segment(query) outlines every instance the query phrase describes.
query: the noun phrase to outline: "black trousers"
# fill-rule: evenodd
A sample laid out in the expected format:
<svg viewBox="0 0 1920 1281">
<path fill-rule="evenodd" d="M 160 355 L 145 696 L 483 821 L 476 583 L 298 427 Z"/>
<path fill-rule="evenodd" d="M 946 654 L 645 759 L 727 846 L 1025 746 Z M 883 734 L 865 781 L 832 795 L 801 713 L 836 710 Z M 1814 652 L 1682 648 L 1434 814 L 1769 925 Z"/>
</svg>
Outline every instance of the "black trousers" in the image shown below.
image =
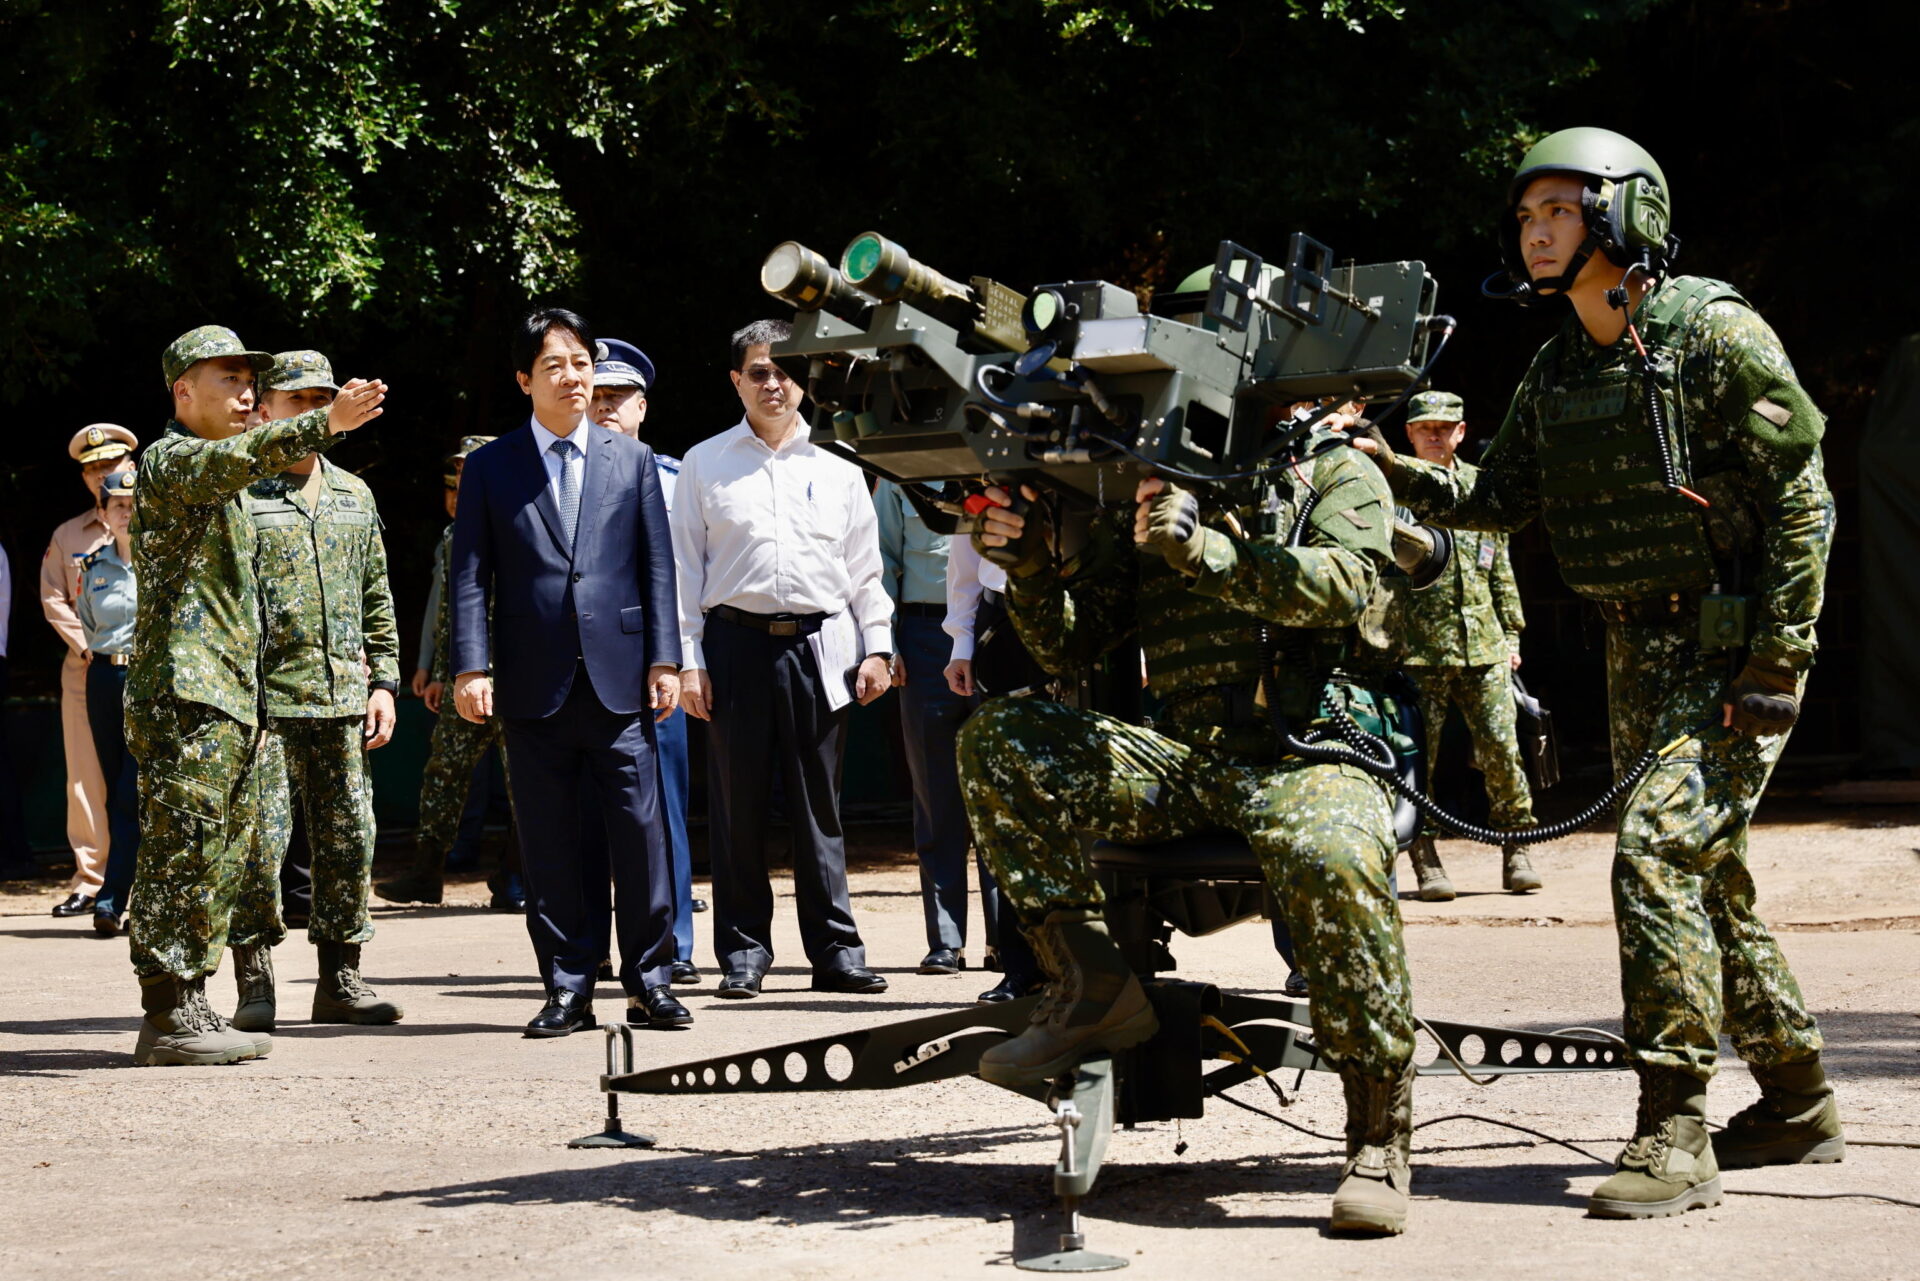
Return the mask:
<svg viewBox="0 0 1920 1281">
<path fill-rule="evenodd" d="M 773 961 L 771 925 L 774 902 L 765 851 L 771 784 L 776 772 L 781 780 L 793 850 L 795 891 L 803 948 L 816 973 L 865 966 L 865 950 L 851 912 L 839 805 L 848 708 L 829 712 L 808 638 L 775 636 L 708 614 L 703 643 L 714 700 L 708 737 L 709 807 L 715 949 L 722 970 L 765 972 Z"/>
<path fill-rule="evenodd" d="M 563 706 L 546 718 L 503 718 L 528 908 L 528 929 L 546 986 L 591 995 L 599 963 L 611 955 L 611 935 L 619 940 L 620 982 L 630 997 L 668 982 L 673 953 L 673 881 L 661 809 L 652 714 L 623 715 L 607 711 L 594 691 L 584 664 L 579 665 Z M 597 823 L 605 832 L 605 841 L 582 841 L 583 833 Z M 583 813 L 583 800 L 590 798 L 597 813 Z"/>
<path fill-rule="evenodd" d="M 137 766 L 125 739 L 124 692 L 128 668 L 113 666 L 105 656 L 96 654 L 85 672 L 85 686 L 88 721 L 106 787 L 106 806 L 110 840 L 110 853 L 102 887 L 94 905 L 96 912 L 126 913 L 140 844 Z"/>
</svg>

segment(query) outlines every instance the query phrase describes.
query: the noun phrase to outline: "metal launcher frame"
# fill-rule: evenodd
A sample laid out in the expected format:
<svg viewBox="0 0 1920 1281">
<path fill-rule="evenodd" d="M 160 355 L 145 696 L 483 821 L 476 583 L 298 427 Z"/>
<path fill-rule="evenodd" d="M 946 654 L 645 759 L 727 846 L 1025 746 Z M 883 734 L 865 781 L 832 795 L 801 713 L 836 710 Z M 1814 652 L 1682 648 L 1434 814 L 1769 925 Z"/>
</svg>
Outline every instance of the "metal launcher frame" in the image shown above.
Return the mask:
<svg viewBox="0 0 1920 1281">
<path fill-rule="evenodd" d="M 1093 853 L 1107 893 L 1109 928 L 1143 982 L 1161 1022 L 1157 1035 L 1130 1051 L 1092 1056 L 1045 1088 L 1016 1091 L 1048 1106 L 1062 1139 L 1052 1181 L 1066 1218 L 1059 1252 L 1017 1262 L 1032 1271 L 1094 1271 L 1125 1266 L 1125 1261 L 1086 1250 L 1078 1210 L 1099 1175 L 1112 1125 L 1200 1118 L 1208 1095 L 1279 1071 L 1332 1071 L 1312 1038 L 1308 1001 L 1224 993 L 1213 985 L 1159 976 L 1175 966 L 1167 945 L 1174 931 L 1198 937 L 1271 912 L 1269 892 L 1251 850 L 1235 837 L 1199 837 L 1154 847 L 1097 843 Z M 631 1036 L 620 1037 L 620 1064 L 613 1050 L 622 1028 L 609 1028 L 609 1065 L 600 1083 L 610 1103 L 606 1133 L 618 1132 L 616 1094 L 735 1094 L 898 1089 L 975 1074 L 982 1051 L 1022 1029 L 1039 998 L 996 1005 L 980 1005 L 665 1067 L 634 1069 Z M 1417 1067 L 1420 1075 L 1502 1075 L 1612 1071 L 1628 1067 L 1617 1039 L 1422 1019 L 1419 1026 L 1439 1043 L 1435 1054 Z M 601 1146 L 623 1143 L 591 1135 Z"/>
</svg>

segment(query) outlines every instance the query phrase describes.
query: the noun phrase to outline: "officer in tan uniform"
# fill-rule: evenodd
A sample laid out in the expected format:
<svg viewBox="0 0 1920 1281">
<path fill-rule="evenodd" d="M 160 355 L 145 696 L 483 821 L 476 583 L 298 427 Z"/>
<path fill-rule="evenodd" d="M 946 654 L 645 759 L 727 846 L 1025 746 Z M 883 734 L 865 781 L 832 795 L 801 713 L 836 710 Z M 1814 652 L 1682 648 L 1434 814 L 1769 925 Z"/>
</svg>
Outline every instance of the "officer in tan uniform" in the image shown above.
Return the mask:
<svg viewBox="0 0 1920 1281">
<path fill-rule="evenodd" d="M 41 565 L 41 597 L 46 617 L 67 647 L 61 670 L 61 722 L 65 756 L 68 840 L 74 854 L 75 870 L 67 898 L 51 910 L 55 918 L 88 916 L 102 885 L 109 850 L 105 812 L 106 788 L 89 729 L 85 698 L 87 641 L 76 611 L 80 562 L 113 540 L 100 509 L 100 487 L 109 475 L 133 468 L 138 439 L 128 428 L 100 422 L 80 429 L 69 442 L 69 454 L 81 467 L 82 479 L 93 502 L 90 508 L 55 528 Z"/>
</svg>

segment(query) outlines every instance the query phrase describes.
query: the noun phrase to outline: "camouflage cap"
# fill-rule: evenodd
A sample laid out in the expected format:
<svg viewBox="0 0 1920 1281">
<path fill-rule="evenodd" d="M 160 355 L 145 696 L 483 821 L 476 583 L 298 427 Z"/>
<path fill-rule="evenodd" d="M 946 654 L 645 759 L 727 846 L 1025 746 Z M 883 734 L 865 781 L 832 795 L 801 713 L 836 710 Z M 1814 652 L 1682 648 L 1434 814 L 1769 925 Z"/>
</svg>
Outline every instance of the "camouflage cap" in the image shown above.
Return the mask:
<svg viewBox="0 0 1920 1281">
<path fill-rule="evenodd" d="M 130 499 L 134 496 L 137 479 L 137 471 L 127 469 L 113 474 L 105 478 L 99 488 L 103 502 L 114 497 L 124 497 Z"/>
<path fill-rule="evenodd" d="M 1436 391 L 1427 391 L 1414 396 L 1409 402 L 1406 418 L 1407 423 L 1427 421 L 1461 422 L 1465 420 L 1463 399 L 1455 393 Z"/>
<path fill-rule="evenodd" d="M 165 384 L 169 389 L 194 364 L 203 360 L 224 357 L 244 357 L 250 361 L 256 373 L 261 373 L 272 367 L 274 359 L 270 353 L 248 350 L 232 330 L 216 325 L 205 325 L 183 334 L 163 351 L 162 362 Z"/>
<path fill-rule="evenodd" d="M 446 488 L 453 489 L 458 486 L 460 466 L 465 457 L 498 438 L 491 436 L 471 435 L 462 437 L 456 449 L 446 456 L 444 463 L 443 481 Z"/>
<path fill-rule="evenodd" d="M 133 452 L 139 442 L 134 433 L 124 427 L 108 423 L 96 423 L 79 429 L 69 441 L 69 453 L 74 460 L 83 465 L 119 458 Z"/>
<path fill-rule="evenodd" d="M 272 367 L 261 377 L 261 391 L 290 391 L 323 388 L 337 393 L 341 389 L 334 381 L 330 364 L 325 356 L 314 350 L 297 350 L 278 353 L 273 357 Z"/>
</svg>

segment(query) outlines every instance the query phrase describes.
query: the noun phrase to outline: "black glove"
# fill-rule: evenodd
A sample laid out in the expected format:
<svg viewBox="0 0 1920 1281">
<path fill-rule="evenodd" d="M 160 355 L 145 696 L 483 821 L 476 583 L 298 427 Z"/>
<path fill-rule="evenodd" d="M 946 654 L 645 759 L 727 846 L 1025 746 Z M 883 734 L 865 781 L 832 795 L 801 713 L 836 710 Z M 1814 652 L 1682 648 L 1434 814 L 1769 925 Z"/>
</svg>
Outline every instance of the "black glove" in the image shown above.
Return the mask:
<svg viewBox="0 0 1920 1281">
<path fill-rule="evenodd" d="M 1053 528 L 1051 508 L 1044 502 L 1030 502 L 1016 491 L 1006 509 L 1024 518 L 1024 527 L 1019 538 L 999 547 L 985 545 L 978 530 L 972 534 L 973 545 L 983 558 L 1005 569 L 1010 579 L 1018 581 L 1032 580 L 1057 568 L 1053 548 Z"/>
<path fill-rule="evenodd" d="M 1728 686 L 1725 701 L 1732 706 L 1731 726 L 1738 732 L 1759 736 L 1768 736 L 1786 732 L 1797 721 L 1800 705 L 1796 672 L 1750 662 Z"/>
<path fill-rule="evenodd" d="M 1164 489 L 1149 500 L 1146 527 L 1146 544 L 1159 550 L 1172 568 L 1189 577 L 1198 575 L 1203 567 L 1204 535 L 1200 528 L 1200 503 L 1194 494 L 1170 483 Z"/>
</svg>

